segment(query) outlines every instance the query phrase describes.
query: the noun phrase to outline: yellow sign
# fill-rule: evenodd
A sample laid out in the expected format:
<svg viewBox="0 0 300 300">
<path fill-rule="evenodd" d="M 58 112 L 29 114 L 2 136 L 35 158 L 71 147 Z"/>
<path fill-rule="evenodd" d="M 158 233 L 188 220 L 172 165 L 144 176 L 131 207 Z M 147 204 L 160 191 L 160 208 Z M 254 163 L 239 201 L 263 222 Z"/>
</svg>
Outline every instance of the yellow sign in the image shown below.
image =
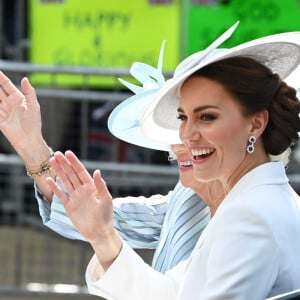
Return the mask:
<svg viewBox="0 0 300 300">
<path fill-rule="evenodd" d="M 134 61 L 138 61 L 157 66 L 159 51 L 163 40 L 167 40 L 165 51 L 163 70 L 172 71 L 179 61 L 180 29 L 180 0 L 166 1 L 136 0 L 58 0 L 54 1 L 38 0 L 31 0 L 29 4 L 30 18 L 30 62 L 38 64 L 73 66 L 82 66 L 106 68 L 111 67 L 120 67 L 129 68 Z M 55 80 L 61 85 L 78 84 L 82 83 L 82 76 L 56 75 Z M 48 74 L 35 74 L 31 79 L 35 85 L 50 83 L 54 78 Z M 99 83 L 99 77 L 90 80 L 87 84 L 111 86 L 118 83 L 115 78 Z"/>
</svg>

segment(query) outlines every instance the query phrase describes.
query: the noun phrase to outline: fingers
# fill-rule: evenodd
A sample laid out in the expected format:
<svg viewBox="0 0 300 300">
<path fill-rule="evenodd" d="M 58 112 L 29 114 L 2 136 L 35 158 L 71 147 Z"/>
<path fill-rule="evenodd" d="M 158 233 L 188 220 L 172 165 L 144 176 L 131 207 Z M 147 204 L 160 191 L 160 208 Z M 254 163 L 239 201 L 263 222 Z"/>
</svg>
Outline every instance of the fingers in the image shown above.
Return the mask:
<svg viewBox="0 0 300 300">
<path fill-rule="evenodd" d="M 84 166 L 72 151 L 66 151 L 66 153 L 56 152 L 52 158 L 50 159 L 50 163 L 54 171 L 57 175 L 61 182 L 64 187 L 66 194 L 52 181 L 47 182 L 52 190 L 60 200 L 63 196 L 66 202 L 68 197 L 76 201 L 75 199 L 82 199 L 86 197 L 91 196 L 99 195 L 100 199 L 106 201 L 112 201 L 112 198 L 104 180 L 103 179 L 99 170 L 96 170 L 93 175 L 93 179 Z"/>
<path fill-rule="evenodd" d="M 10 104 L 20 104 L 24 98 L 24 96 L 19 90 L 4 73 L 0 71 L 0 98 L 1 102 L 6 101 L 4 100 L 9 99 Z"/>
<path fill-rule="evenodd" d="M 95 170 L 93 174 L 93 177 L 97 192 L 97 194 L 102 198 L 100 199 L 104 199 L 108 198 L 110 199 L 112 198 L 110 193 L 104 180 L 101 175 L 101 174 L 100 170 Z"/>
<path fill-rule="evenodd" d="M 0 85 L 0 99 L 3 99 L 7 97 L 7 95 L 1 87 Z"/>
<path fill-rule="evenodd" d="M 0 72 L 0 85 L 2 89 L 6 95 L 9 95 L 14 93 L 18 91 L 17 87 L 13 84 L 9 78 L 1 71 Z"/>
<path fill-rule="evenodd" d="M 21 89 L 24 94 L 25 97 L 28 103 L 28 104 L 36 102 L 38 103 L 35 90 L 30 83 L 29 79 L 27 77 L 23 77 L 21 81 Z"/>
<path fill-rule="evenodd" d="M 25 95 L 29 95 L 33 93 L 34 92 L 34 88 L 31 85 L 28 78 L 27 77 L 23 77 L 25 78 L 22 78 L 21 83 L 21 88 L 24 94 Z"/>
<path fill-rule="evenodd" d="M 90 183 L 92 179 L 89 173 L 85 167 L 77 157 L 72 151 L 68 150 L 65 154 L 66 157 L 69 161 L 72 166 L 73 169 L 76 170 L 76 171 L 78 178 L 82 184 L 89 183 Z"/>
<path fill-rule="evenodd" d="M 70 163 L 64 155 L 60 152 L 55 152 L 54 157 L 50 159 L 50 163 L 55 172 L 60 179 L 67 192 L 70 193 L 79 185 L 81 184 L 75 172 Z"/>
<path fill-rule="evenodd" d="M 66 191 L 66 192 L 70 194 L 74 189 L 74 187 L 72 183 L 69 179 L 68 177 L 60 166 L 60 164 L 57 158 L 60 154 L 57 152 L 56 152 L 53 158 L 50 159 L 50 163 L 52 168 L 59 178 L 63 185 Z"/>
<path fill-rule="evenodd" d="M 66 205 L 69 199 L 67 193 L 66 195 L 65 191 L 60 188 L 53 179 L 54 178 L 48 177 L 46 180 L 46 181 L 48 185 L 56 196 L 58 197 L 64 206 Z"/>
<path fill-rule="evenodd" d="M 67 150 L 64 156 L 61 152 L 56 152 L 53 158 L 51 158 L 50 163 L 52 167 L 61 181 L 65 188 L 68 193 L 71 193 L 80 186 L 86 183 L 91 183 L 92 179 L 90 175 L 86 169 L 73 152 Z"/>
<path fill-rule="evenodd" d="M 0 105 L 1 103 L 0 109 L 3 114 L 4 112 L 6 116 L 7 110 L 7 101 L 4 100 L 8 97 L 7 96 L 6 94 L 1 87 L 0 85 Z"/>
</svg>

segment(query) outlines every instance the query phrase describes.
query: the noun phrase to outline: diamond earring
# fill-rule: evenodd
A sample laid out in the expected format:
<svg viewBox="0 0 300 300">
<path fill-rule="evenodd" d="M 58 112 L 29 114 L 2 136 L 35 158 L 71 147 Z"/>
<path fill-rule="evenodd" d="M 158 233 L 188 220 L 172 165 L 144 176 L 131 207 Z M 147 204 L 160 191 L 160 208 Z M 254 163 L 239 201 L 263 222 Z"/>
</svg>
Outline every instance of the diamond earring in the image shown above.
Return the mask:
<svg viewBox="0 0 300 300">
<path fill-rule="evenodd" d="M 252 135 L 253 136 L 250 136 L 248 141 L 249 141 L 250 144 L 246 147 L 248 148 L 246 149 L 249 154 L 252 154 L 254 152 L 255 148 L 254 143 L 255 145 L 256 139 L 256 137 Z"/>
</svg>

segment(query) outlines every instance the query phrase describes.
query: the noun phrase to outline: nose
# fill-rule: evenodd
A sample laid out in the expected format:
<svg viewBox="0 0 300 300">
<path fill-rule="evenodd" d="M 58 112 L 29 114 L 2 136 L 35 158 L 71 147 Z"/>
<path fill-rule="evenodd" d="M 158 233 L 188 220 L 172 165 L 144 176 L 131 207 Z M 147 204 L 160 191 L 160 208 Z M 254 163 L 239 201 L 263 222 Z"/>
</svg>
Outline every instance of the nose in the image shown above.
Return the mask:
<svg viewBox="0 0 300 300">
<path fill-rule="evenodd" d="M 198 140 L 199 139 L 201 135 L 199 131 L 193 122 L 187 121 L 186 122 L 182 122 L 180 126 L 179 131 L 180 138 L 185 145 L 187 145 L 194 141 Z"/>
</svg>

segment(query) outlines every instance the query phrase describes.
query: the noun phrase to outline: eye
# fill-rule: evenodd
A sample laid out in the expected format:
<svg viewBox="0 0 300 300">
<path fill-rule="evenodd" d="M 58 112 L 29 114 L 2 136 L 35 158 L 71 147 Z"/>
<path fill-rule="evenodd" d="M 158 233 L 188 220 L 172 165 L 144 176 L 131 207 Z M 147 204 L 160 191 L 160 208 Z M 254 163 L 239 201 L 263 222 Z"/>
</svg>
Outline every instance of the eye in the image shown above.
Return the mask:
<svg viewBox="0 0 300 300">
<path fill-rule="evenodd" d="M 181 120 L 182 121 L 186 120 L 187 118 L 185 115 L 181 114 L 180 113 L 177 117 L 177 119 Z"/>
<path fill-rule="evenodd" d="M 204 121 L 211 121 L 216 119 L 218 117 L 214 114 L 209 113 L 205 113 L 201 115 L 200 114 L 200 119 Z"/>
</svg>

